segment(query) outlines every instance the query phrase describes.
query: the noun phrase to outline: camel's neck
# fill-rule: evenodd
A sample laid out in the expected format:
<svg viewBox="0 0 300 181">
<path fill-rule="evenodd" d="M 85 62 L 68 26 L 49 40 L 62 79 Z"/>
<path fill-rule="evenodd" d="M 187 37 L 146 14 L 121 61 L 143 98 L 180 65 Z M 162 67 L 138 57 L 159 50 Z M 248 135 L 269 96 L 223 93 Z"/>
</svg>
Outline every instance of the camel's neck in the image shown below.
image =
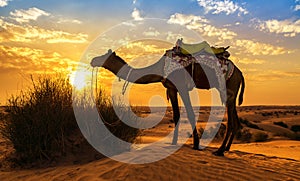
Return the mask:
<svg viewBox="0 0 300 181">
<path fill-rule="evenodd" d="M 117 76 L 125 80 L 139 84 L 145 84 L 159 82 L 163 79 L 163 75 L 162 77 L 164 62 L 163 57 L 157 62 L 154 64 L 147 67 L 141 68 L 134 68 L 128 65 L 123 59 L 118 56 L 114 56 L 109 58 L 110 59 L 109 63 L 105 63 L 104 67 L 112 72 Z"/>
</svg>

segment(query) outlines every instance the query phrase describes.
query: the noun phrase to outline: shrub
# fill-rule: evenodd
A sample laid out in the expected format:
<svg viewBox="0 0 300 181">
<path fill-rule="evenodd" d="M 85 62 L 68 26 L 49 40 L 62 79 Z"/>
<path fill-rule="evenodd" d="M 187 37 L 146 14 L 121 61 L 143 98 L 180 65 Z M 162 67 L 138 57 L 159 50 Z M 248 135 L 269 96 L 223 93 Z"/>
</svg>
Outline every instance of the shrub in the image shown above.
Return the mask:
<svg viewBox="0 0 300 181">
<path fill-rule="evenodd" d="M 44 160 L 51 160 L 64 155 L 67 153 L 67 143 L 72 133 L 79 131 L 73 110 L 72 89 L 68 79 L 61 75 L 54 77 L 40 76 L 35 82 L 32 77 L 32 88 L 25 92 L 21 92 L 19 96 L 12 96 L 8 101 L 8 117 L 3 128 L 1 128 L 1 131 L 4 136 L 11 141 L 14 147 L 19 163 L 25 164 Z M 118 137 L 128 142 L 133 142 L 139 132 L 137 128 L 132 128 L 120 121 L 114 112 L 111 100 L 109 97 L 105 97 L 101 89 L 96 101 L 98 109 L 108 122 L 107 127 L 112 132 Z M 78 100 L 77 101 L 76 105 L 84 107 L 86 111 L 91 108 Z M 123 114 L 129 114 L 125 109 Z"/>
<path fill-rule="evenodd" d="M 292 131 L 295 132 L 300 132 L 300 125 L 292 125 L 291 128 Z"/>
<path fill-rule="evenodd" d="M 251 134 L 249 129 L 242 129 L 238 131 L 236 135 L 236 139 L 241 141 L 244 142 L 250 142 L 252 137 L 252 134 Z"/>
<path fill-rule="evenodd" d="M 288 128 L 288 125 L 285 123 L 281 121 L 277 122 L 273 122 L 274 125 L 276 125 L 286 128 Z"/>
<path fill-rule="evenodd" d="M 129 126 L 123 122 L 122 121 L 123 117 L 131 121 L 137 121 L 135 115 L 131 112 L 131 108 L 130 107 L 126 107 L 122 102 L 116 103 L 112 103 L 112 98 L 106 95 L 104 91 L 104 89 L 100 89 L 100 90 L 97 95 L 96 102 L 96 104 L 98 111 L 101 115 L 105 121 L 105 125 L 107 126 L 111 133 L 112 133 L 117 137 L 125 141 L 132 143 L 139 134 L 140 130 Z M 120 117 L 115 113 L 115 109 L 119 109 L 121 113 Z"/>
<path fill-rule="evenodd" d="M 259 128 L 256 124 L 254 124 L 247 120 L 242 118 L 239 118 L 240 123 L 244 124 L 248 127 L 250 128 L 262 130 L 263 129 Z"/>
<path fill-rule="evenodd" d="M 263 132 L 258 132 L 254 134 L 254 141 L 257 142 L 262 142 L 267 140 L 268 138 L 268 134 Z"/>
<path fill-rule="evenodd" d="M 25 92 L 21 92 L 19 96 L 13 96 L 8 100 L 9 118 L 5 123 L 5 127 L 1 131 L 3 135 L 11 141 L 19 158 L 24 162 L 30 162 L 38 159 L 42 159 L 46 158 L 49 159 L 58 153 L 63 154 L 65 150 L 65 137 L 69 135 L 71 131 L 76 128 L 76 122 L 73 114 L 72 103 L 72 88 L 68 79 L 66 79 L 61 76 L 51 78 L 45 77 L 39 77 L 37 81 L 32 80 L 32 86 L 34 87 Z"/>
<path fill-rule="evenodd" d="M 217 126 L 211 127 L 204 133 L 204 129 L 202 127 L 198 130 L 200 138 L 203 139 L 207 139 L 212 138 L 213 133 L 215 133 L 215 131 L 218 131 L 217 132 L 214 137 L 215 140 L 223 139 L 224 136 L 226 132 L 226 128 L 225 124 L 221 123 L 221 124 L 218 130 L 216 130 L 218 128 L 216 127 Z"/>
</svg>

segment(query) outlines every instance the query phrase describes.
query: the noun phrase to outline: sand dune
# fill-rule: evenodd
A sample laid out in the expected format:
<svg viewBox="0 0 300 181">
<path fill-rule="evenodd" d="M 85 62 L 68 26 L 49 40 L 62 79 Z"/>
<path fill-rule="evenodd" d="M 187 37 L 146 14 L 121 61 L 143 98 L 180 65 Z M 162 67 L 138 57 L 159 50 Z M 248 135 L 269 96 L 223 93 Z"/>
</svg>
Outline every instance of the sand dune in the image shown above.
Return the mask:
<svg viewBox="0 0 300 181">
<path fill-rule="evenodd" d="M 191 149 L 191 145 L 185 145 L 179 150 L 167 158 L 154 163 L 138 165 L 136 164 L 128 164 L 115 161 L 108 158 L 103 159 L 86 164 L 55 167 L 51 168 L 15 171 L 7 172 L 1 172 L 0 176 L 0 180 L 75 180 L 157 180 L 300 180 L 300 162 L 296 160 L 281 158 L 273 156 L 268 156 L 238 151 L 232 151 L 227 153 L 225 157 L 217 157 L 212 155 L 213 148 L 208 148 L 202 151 L 196 151 Z"/>
</svg>

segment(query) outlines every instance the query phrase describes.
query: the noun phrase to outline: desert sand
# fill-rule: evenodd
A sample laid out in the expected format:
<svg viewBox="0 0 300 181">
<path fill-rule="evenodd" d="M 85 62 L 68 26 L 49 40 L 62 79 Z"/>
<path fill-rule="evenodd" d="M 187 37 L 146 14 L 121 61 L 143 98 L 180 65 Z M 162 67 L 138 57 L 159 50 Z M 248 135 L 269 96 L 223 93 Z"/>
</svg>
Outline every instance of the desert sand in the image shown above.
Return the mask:
<svg viewBox="0 0 300 181">
<path fill-rule="evenodd" d="M 236 140 L 232 146 L 231 151 L 225 153 L 224 157 L 213 156 L 212 152 L 216 150 L 219 145 L 220 141 L 214 141 L 206 148 L 200 151 L 192 149 L 192 142 L 191 138 L 177 151 L 166 158 L 153 163 L 141 164 L 130 164 L 116 161 L 106 157 L 89 161 L 85 163 L 67 162 L 62 162 L 56 165 L 50 165 L 43 168 L 32 168 L 28 169 L 16 168 L 2 168 L 0 172 L 0 180 L 82 180 L 151 180 L 300 180 L 300 141 L 290 140 L 282 134 L 291 130 L 273 124 L 273 122 L 279 120 L 284 121 L 288 126 L 300 123 L 300 114 L 295 113 L 295 107 L 256 107 L 245 107 L 239 108 L 239 115 L 243 118 L 248 120 L 264 128 L 263 131 L 267 133 L 270 137 L 264 142 L 255 142 L 243 143 Z M 144 130 L 138 141 L 142 143 L 149 143 L 160 139 L 174 129 L 174 125 L 170 122 L 171 114 L 166 115 L 160 124 L 150 129 Z M 2 139 L 0 143 L 1 157 L 5 156 L 8 149 L 11 149 L 7 142 Z M 198 125 L 204 124 L 206 118 L 209 113 L 209 109 L 200 109 L 201 120 Z M 170 143 L 165 143 L 166 149 Z M 298 111 L 300 110 L 297 106 Z"/>
</svg>

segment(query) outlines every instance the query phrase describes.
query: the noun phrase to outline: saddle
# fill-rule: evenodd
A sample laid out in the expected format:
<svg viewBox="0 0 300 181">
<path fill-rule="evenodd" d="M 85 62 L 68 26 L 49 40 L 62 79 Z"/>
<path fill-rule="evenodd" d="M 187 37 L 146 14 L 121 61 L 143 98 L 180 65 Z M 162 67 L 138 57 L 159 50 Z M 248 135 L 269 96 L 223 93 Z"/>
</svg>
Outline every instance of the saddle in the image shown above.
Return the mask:
<svg viewBox="0 0 300 181">
<path fill-rule="evenodd" d="M 196 44 L 187 44 L 183 43 L 182 39 L 177 39 L 176 46 L 171 49 L 166 51 L 166 55 L 168 58 L 165 64 L 164 69 L 164 77 L 166 78 L 169 74 L 175 70 L 185 67 L 195 63 L 203 64 L 208 66 L 216 70 L 216 72 L 218 68 L 220 71 L 220 77 L 222 74 L 225 78 L 227 81 L 231 76 L 233 72 L 234 67 L 232 62 L 228 59 L 230 56 L 230 52 L 226 51 L 229 47 L 229 46 L 225 48 L 223 47 L 218 48 L 214 47 L 210 47 L 210 46 L 206 41 Z"/>
<path fill-rule="evenodd" d="M 182 39 L 178 39 L 176 43 L 176 47 L 177 51 L 185 55 L 191 54 L 192 55 L 199 52 L 203 52 L 216 55 L 217 56 L 226 52 L 226 50 L 231 46 L 225 47 L 212 47 L 205 41 L 202 42 L 197 44 L 189 44 L 183 43 L 183 39 L 181 38 Z M 226 55 L 228 56 L 227 58 L 231 55 Z"/>
<path fill-rule="evenodd" d="M 232 75 L 234 70 L 234 66 L 232 62 L 228 59 L 230 54 L 227 50 L 229 46 L 225 48 L 223 47 L 220 48 L 212 47 L 205 41 L 197 44 L 187 44 L 183 43 L 182 39 L 180 39 L 176 42 L 176 46 L 172 48 L 174 49 L 167 50 L 165 56 L 166 56 L 164 68 L 163 83 L 171 73 L 179 69 L 182 69 L 190 65 L 192 66 L 191 77 L 183 77 L 186 82 L 188 90 L 192 90 L 195 86 L 194 82 L 190 79 L 194 77 L 194 64 L 197 63 L 208 67 L 215 71 L 219 86 L 217 89 L 220 90 L 220 94 L 222 102 L 225 103 L 226 101 L 226 83 L 222 80 L 229 80 Z"/>
</svg>

